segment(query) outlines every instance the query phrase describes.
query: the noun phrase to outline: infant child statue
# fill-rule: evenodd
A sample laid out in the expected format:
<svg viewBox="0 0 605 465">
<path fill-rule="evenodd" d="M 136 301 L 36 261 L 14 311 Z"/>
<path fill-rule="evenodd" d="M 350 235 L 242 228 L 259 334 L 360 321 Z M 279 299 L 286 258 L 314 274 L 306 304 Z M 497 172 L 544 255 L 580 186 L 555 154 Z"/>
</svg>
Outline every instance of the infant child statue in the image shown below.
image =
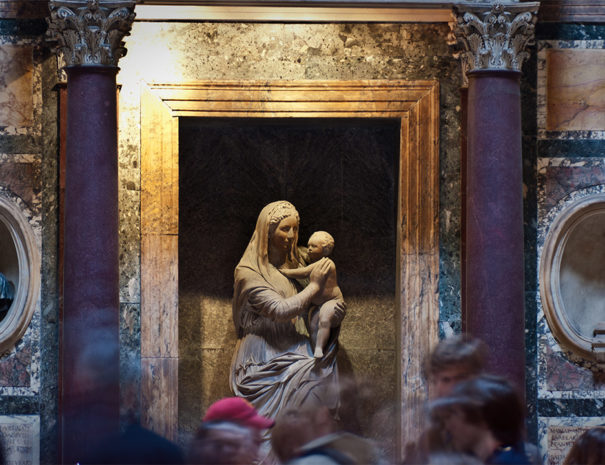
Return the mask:
<svg viewBox="0 0 605 465">
<path fill-rule="evenodd" d="M 317 331 L 316 342 L 314 353 L 314 358 L 322 358 L 324 354 L 324 350 L 329 338 L 331 327 L 335 327 L 340 324 L 340 320 L 335 317 L 335 306 L 337 302 L 342 302 L 344 299 L 337 282 L 336 268 L 334 263 L 330 258 L 324 258 L 331 254 L 334 247 L 334 239 L 330 234 L 324 231 L 318 231 L 313 233 L 309 239 L 307 254 L 311 264 L 305 267 L 296 269 L 290 269 L 280 268 L 280 272 L 289 278 L 298 279 L 302 279 L 308 277 L 313 269 L 321 260 L 325 260 L 329 261 L 330 265 L 329 271 L 322 291 L 312 300 L 312 304 L 320 307 L 319 312 L 319 318 L 312 318 L 310 322 L 311 329 L 313 332 Z"/>
</svg>

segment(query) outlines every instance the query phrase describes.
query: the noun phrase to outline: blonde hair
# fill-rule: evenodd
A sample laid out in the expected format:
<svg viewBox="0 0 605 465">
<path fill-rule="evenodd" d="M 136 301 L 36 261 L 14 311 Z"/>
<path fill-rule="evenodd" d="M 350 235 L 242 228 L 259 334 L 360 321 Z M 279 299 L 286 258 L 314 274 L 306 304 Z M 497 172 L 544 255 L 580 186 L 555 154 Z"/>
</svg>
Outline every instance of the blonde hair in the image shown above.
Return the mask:
<svg viewBox="0 0 605 465">
<path fill-rule="evenodd" d="M 331 254 L 334 248 L 335 242 L 332 236 L 328 233 L 324 231 L 315 231 L 308 240 L 310 240 L 315 237 L 322 243 L 323 252 L 323 256 L 327 256 Z"/>
</svg>

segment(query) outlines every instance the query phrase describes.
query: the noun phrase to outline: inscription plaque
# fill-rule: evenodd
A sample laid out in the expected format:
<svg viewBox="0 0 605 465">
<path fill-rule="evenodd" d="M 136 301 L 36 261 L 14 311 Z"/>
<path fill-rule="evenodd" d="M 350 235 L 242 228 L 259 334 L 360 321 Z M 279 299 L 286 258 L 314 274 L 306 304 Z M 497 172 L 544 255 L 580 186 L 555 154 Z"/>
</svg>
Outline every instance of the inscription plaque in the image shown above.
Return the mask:
<svg viewBox="0 0 605 465">
<path fill-rule="evenodd" d="M 545 465 L 561 465 L 574 442 L 582 433 L 591 428 L 587 426 L 550 426 L 548 429 L 548 459 Z"/>
<path fill-rule="evenodd" d="M 2 436 L 5 454 L 5 461 L 6 465 L 38 465 L 40 461 L 39 456 L 40 428 L 40 421 L 39 416 L 29 415 L 15 415 L 11 416 L 0 416 L 0 432 Z"/>
</svg>

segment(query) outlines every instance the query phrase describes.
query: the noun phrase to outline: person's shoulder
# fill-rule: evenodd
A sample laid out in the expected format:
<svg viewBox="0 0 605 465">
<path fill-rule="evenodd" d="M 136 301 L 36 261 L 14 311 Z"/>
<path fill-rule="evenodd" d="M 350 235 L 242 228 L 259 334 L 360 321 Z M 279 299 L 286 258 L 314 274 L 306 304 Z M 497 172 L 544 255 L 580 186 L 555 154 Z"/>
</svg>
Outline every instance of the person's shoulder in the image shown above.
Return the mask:
<svg viewBox="0 0 605 465">
<path fill-rule="evenodd" d="M 494 465 L 531 465 L 531 463 L 523 451 L 515 447 L 506 447 L 496 451 L 486 462 L 487 464 Z"/>
</svg>

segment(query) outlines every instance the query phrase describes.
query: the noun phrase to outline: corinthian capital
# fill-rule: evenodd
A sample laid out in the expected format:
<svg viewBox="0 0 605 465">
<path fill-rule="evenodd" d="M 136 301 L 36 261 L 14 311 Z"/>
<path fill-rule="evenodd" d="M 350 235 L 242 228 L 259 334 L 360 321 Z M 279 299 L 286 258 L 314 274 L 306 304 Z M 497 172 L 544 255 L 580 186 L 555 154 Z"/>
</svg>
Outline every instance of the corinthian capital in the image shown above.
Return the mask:
<svg viewBox="0 0 605 465">
<path fill-rule="evenodd" d="M 124 36 L 129 34 L 135 15 L 134 11 L 135 1 L 117 0 L 50 0 L 49 5 L 51 16 L 47 20 L 49 24 L 48 34 L 50 39 L 58 42 L 57 48 L 63 55 L 65 63 L 69 66 L 78 65 L 96 65 L 117 66 L 119 58 L 125 55 L 126 51 L 123 41 Z"/>
<path fill-rule="evenodd" d="M 463 71 L 488 70 L 505 70 L 520 71 L 523 62 L 529 55 L 526 49 L 533 41 L 539 3 L 535 2 L 512 2 L 472 3 L 454 4 L 454 11 L 455 21 L 450 24 L 457 43 L 461 46 L 460 57 L 462 61 Z"/>
</svg>

